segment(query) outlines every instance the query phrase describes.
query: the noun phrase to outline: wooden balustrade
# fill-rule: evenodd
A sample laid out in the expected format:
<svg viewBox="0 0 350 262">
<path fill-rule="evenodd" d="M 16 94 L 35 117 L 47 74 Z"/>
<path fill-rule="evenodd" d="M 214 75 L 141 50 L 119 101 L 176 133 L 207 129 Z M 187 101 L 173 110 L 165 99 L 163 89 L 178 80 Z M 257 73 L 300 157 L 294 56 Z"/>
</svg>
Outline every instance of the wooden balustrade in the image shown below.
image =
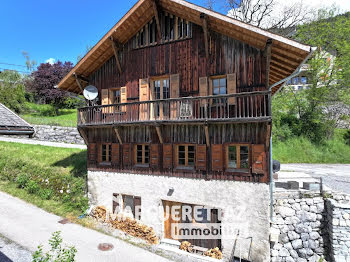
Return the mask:
<svg viewBox="0 0 350 262">
<path fill-rule="evenodd" d="M 258 91 L 256 92 L 242 93 L 225 95 L 198 97 L 185 97 L 173 99 L 167 99 L 119 104 L 85 107 L 78 109 L 78 126 L 97 125 L 109 125 L 147 123 L 188 122 L 240 122 L 271 121 L 270 105 L 271 101 L 271 93 L 267 91 Z"/>
</svg>

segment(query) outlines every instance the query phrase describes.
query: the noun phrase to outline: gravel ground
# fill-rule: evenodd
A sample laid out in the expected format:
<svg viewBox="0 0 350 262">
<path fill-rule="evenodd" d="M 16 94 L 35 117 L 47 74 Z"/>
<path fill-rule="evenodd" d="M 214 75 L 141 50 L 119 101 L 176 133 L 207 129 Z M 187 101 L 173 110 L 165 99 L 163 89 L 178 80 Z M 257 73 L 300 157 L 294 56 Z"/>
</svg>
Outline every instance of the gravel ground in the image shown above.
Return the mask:
<svg viewBox="0 0 350 262">
<path fill-rule="evenodd" d="M 31 262 L 32 260 L 32 253 L 27 250 L 19 245 L 4 237 L 0 235 L 0 262 Z"/>
<path fill-rule="evenodd" d="M 325 186 L 333 190 L 350 194 L 350 164 L 281 164 L 281 170 L 279 173 L 278 171 L 279 177 L 278 181 L 295 181 L 304 182 L 315 181 L 319 182 L 321 177 Z"/>
<path fill-rule="evenodd" d="M 8 142 L 12 142 L 26 144 L 41 145 L 54 147 L 71 148 L 87 149 L 86 145 L 81 145 L 64 143 L 52 142 L 35 140 L 27 138 L 16 138 L 9 136 L 0 136 L 0 141 Z"/>
</svg>

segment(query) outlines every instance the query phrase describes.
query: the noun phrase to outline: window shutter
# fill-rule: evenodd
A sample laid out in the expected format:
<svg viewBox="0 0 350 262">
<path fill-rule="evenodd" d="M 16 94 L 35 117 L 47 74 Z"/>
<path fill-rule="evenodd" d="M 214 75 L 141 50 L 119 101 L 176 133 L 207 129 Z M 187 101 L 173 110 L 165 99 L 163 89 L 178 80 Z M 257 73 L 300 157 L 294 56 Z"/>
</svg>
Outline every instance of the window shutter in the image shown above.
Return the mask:
<svg viewBox="0 0 350 262">
<path fill-rule="evenodd" d="M 227 77 L 227 94 L 236 94 L 236 73 L 232 73 L 234 74 L 228 74 Z M 235 105 L 236 103 L 236 99 L 235 97 L 231 97 L 227 99 L 230 105 Z"/>
<path fill-rule="evenodd" d="M 197 170 L 206 171 L 207 169 L 207 150 L 206 145 L 197 145 L 196 148 L 196 168 Z"/>
<path fill-rule="evenodd" d="M 112 165 L 115 166 L 119 166 L 120 162 L 120 151 L 119 151 L 120 149 L 119 144 L 113 143 L 111 147 L 113 148 L 111 148 L 111 152 L 112 156 L 111 154 Z"/>
<path fill-rule="evenodd" d="M 212 161 L 212 171 L 223 171 L 223 145 L 219 144 L 215 144 L 217 145 L 212 145 L 211 151 Z"/>
<path fill-rule="evenodd" d="M 123 165 L 124 167 L 128 167 L 131 166 L 132 161 L 131 156 L 132 156 L 131 151 L 131 144 L 124 144 L 122 145 L 123 161 Z"/>
<path fill-rule="evenodd" d="M 101 163 L 102 161 L 102 144 L 97 144 L 97 152 L 98 162 Z"/>
<path fill-rule="evenodd" d="M 97 159 L 96 149 L 97 149 L 96 147 L 96 143 L 89 143 L 88 146 L 88 164 L 90 165 L 94 165 L 96 163 Z"/>
<path fill-rule="evenodd" d="M 163 168 L 166 169 L 172 169 L 173 163 L 173 153 L 172 144 L 163 144 Z"/>
<path fill-rule="evenodd" d="M 145 79 L 140 79 L 139 82 L 139 101 L 148 101 L 149 99 L 150 93 L 149 82 L 147 78 Z M 147 120 L 148 114 L 148 105 L 150 104 L 140 104 L 140 120 Z"/>
<path fill-rule="evenodd" d="M 150 167 L 153 168 L 159 168 L 159 144 L 151 144 L 150 147 Z"/>
<path fill-rule="evenodd" d="M 109 103 L 109 90 L 107 89 L 102 89 L 101 92 L 101 104 L 104 105 L 108 105 Z"/>
<path fill-rule="evenodd" d="M 199 80 L 199 96 L 208 96 L 208 77 L 200 77 Z M 202 105 L 206 105 L 208 101 L 206 100 L 202 100 L 201 103 Z"/>
<path fill-rule="evenodd" d="M 261 174 L 265 174 L 266 164 L 266 157 L 265 146 L 262 144 L 258 144 L 256 145 L 252 145 L 252 154 L 253 158 L 252 169 L 252 173 Z"/>
<path fill-rule="evenodd" d="M 134 210 L 135 219 L 136 219 L 140 220 L 141 218 L 141 197 L 136 197 L 135 195 L 134 200 L 134 209 L 136 210 L 137 205 L 138 206 L 140 207 L 140 212 L 136 218 L 136 211 L 135 212 Z"/>
<path fill-rule="evenodd" d="M 170 98 L 179 98 L 180 96 L 180 75 L 178 74 L 173 74 L 175 75 L 170 75 Z M 171 113 L 171 117 L 172 119 L 176 119 L 177 117 L 178 103 L 174 102 L 172 102 L 170 106 Z"/>
<path fill-rule="evenodd" d="M 121 87 L 120 90 L 120 97 L 121 103 L 127 103 L 127 87 Z M 126 110 L 126 106 L 121 106 L 120 110 L 121 112 L 125 112 Z"/>
</svg>

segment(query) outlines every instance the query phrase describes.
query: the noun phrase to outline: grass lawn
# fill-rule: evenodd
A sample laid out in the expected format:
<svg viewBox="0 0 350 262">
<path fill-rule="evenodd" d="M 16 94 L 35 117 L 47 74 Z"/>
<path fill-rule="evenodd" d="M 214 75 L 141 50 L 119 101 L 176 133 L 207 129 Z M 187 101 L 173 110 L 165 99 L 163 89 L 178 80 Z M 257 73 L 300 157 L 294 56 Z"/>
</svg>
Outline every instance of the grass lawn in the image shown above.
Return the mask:
<svg viewBox="0 0 350 262">
<path fill-rule="evenodd" d="M 55 115 L 55 109 L 50 105 L 40 105 L 32 103 L 25 103 L 26 112 L 20 115 L 22 118 L 31 124 L 42 125 L 66 126 L 75 127 L 77 124 L 77 109 L 59 109 L 59 115 Z"/>
<path fill-rule="evenodd" d="M 81 214 L 87 208 L 87 200 L 85 195 L 86 189 L 86 150 L 48 147 L 45 146 L 3 142 L 0 142 L 0 190 L 22 199 L 55 214 L 62 216 L 73 215 L 75 216 Z"/>
<path fill-rule="evenodd" d="M 329 163 L 350 164 L 350 146 L 345 144 L 343 136 L 346 130 L 342 129 L 337 129 L 335 135 L 332 140 L 326 141 L 324 145 L 317 145 L 313 144 L 308 140 L 304 138 L 293 138 L 283 142 L 279 142 L 273 143 L 273 159 L 279 160 L 282 163 Z"/>
</svg>

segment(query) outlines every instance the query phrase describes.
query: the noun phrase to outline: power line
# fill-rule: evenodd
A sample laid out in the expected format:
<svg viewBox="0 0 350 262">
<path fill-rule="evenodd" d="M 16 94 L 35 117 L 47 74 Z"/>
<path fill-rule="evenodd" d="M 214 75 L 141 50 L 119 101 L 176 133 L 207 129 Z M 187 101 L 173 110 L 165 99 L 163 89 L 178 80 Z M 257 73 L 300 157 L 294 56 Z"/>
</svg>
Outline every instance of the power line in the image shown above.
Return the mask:
<svg viewBox="0 0 350 262">
<path fill-rule="evenodd" d="M 25 68 L 28 66 L 14 64 L 0 62 L 0 64 L 6 65 L 13 66 L 25 67 Z"/>
</svg>

